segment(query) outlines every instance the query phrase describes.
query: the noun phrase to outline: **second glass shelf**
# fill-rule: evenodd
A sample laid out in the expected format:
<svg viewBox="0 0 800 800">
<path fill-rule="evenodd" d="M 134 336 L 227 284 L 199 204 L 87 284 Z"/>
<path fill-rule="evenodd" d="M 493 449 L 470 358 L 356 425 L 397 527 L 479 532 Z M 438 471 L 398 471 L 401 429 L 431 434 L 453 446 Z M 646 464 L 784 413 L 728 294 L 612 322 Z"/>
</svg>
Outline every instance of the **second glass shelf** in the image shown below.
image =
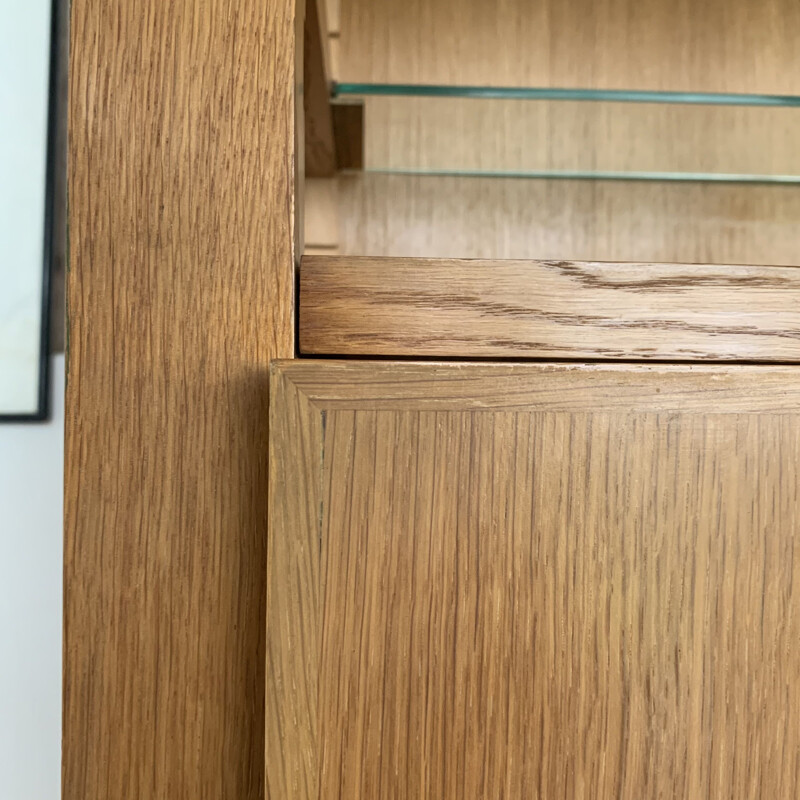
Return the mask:
<svg viewBox="0 0 800 800">
<path fill-rule="evenodd" d="M 370 84 L 335 84 L 334 97 L 363 97 L 365 104 L 365 170 L 372 172 L 437 175 L 475 175 L 493 177 L 676 181 L 700 181 L 800 185 L 800 96 L 536 88 Z"/>
</svg>

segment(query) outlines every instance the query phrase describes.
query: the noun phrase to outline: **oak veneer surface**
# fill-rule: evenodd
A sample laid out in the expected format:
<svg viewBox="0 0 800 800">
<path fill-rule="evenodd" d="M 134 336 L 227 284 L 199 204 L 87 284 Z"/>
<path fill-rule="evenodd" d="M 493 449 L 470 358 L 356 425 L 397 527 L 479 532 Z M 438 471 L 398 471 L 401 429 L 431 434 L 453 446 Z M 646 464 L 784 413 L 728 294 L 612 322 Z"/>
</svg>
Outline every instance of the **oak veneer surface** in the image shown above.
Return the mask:
<svg viewBox="0 0 800 800">
<path fill-rule="evenodd" d="M 800 362 L 800 271 L 795 268 L 653 264 L 330 257 L 307 255 L 302 262 L 299 304 L 300 351 L 307 354 L 495 358 L 521 357 L 589 359 L 726 360 L 772 362 Z"/>
<path fill-rule="evenodd" d="M 67 800 L 256 799 L 264 795 L 264 641 L 269 359 L 293 355 L 293 301 L 296 220 L 295 76 L 302 73 L 302 5 L 293 0 L 221 2 L 73 0 L 71 23 L 69 200 L 70 236 L 68 375 L 66 425 L 63 799 Z"/>
<path fill-rule="evenodd" d="M 272 454 L 281 469 L 271 472 L 267 695 L 278 720 L 268 731 L 267 776 L 271 798 L 609 798 L 793 798 L 800 776 L 800 551 L 795 544 L 800 524 L 800 382 L 796 368 L 390 364 L 301 361 L 276 365 L 271 420 Z"/>
</svg>

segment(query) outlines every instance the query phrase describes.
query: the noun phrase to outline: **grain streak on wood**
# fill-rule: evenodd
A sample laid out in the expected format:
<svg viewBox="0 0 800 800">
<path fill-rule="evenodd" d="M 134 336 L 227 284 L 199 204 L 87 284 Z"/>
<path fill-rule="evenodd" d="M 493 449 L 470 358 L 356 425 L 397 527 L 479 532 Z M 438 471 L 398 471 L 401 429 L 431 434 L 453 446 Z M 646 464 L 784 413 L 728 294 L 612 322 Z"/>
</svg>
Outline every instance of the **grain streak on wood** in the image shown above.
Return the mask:
<svg viewBox="0 0 800 800">
<path fill-rule="evenodd" d="M 321 485 L 320 583 L 315 591 L 273 564 L 270 580 L 286 591 L 308 593 L 321 625 L 319 657 L 298 680 L 317 681 L 318 787 L 298 798 L 593 798 L 792 797 L 800 777 L 800 594 L 800 551 L 794 545 L 800 525 L 800 383 L 795 369 L 732 367 L 557 367 L 288 362 L 277 365 L 275 374 L 305 400 L 325 442 L 322 460 L 307 457 L 294 393 L 273 410 L 273 442 L 287 435 L 295 445 L 286 466 L 307 486 Z M 278 529 L 288 551 L 299 547 L 314 525 L 306 519 Z M 272 495 L 288 508 L 298 504 L 293 487 L 273 472 Z M 291 642 L 285 633 L 274 638 L 276 650 L 291 659 Z M 438 405 L 427 393 L 433 386 L 448 394 L 448 405 Z"/>
<path fill-rule="evenodd" d="M 293 297 L 298 228 L 295 78 L 302 70 L 303 5 L 293 0 L 185 3 L 168 0 L 73 0 L 71 11 L 69 202 L 70 222 L 68 376 L 66 421 L 63 799 L 96 800 L 231 798 L 255 800 L 264 796 L 264 689 L 269 359 L 294 355 Z"/>
<path fill-rule="evenodd" d="M 300 301 L 300 349 L 307 354 L 486 358 L 509 357 L 800 362 L 800 271 L 794 268 L 536 261 L 497 261 L 426 259 L 396 259 L 308 256 L 302 261 Z"/>
</svg>

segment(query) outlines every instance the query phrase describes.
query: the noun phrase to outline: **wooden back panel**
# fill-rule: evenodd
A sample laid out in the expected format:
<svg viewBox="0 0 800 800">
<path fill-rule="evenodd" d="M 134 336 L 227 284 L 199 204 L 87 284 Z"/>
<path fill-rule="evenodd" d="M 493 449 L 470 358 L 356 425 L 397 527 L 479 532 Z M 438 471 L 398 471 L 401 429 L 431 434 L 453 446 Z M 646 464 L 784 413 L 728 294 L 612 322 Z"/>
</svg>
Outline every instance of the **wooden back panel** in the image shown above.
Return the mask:
<svg viewBox="0 0 800 800">
<path fill-rule="evenodd" d="M 795 57 L 796 41 L 800 28 L 800 10 L 792 0 L 708 0 L 702 3 L 672 3 L 662 0 L 506 0 L 491 4 L 481 0 L 341 0 L 341 51 L 339 81 L 564 87 L 787 94 L 800 94 L 800 68 Z"/>
</svg>

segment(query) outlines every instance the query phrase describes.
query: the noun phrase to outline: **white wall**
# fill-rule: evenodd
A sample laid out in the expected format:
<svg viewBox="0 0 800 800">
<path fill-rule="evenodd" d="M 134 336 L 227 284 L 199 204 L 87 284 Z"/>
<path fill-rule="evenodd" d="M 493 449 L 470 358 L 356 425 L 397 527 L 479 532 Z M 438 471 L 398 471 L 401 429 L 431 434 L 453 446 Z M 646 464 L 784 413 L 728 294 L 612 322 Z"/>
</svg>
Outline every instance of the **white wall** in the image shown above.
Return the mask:
<svg viewBox="0 0 800 800">
<path fill-rule="evenodd" d="M 51 0 L 0 0 L 0 411 L 9 414 L 34 413 L 38 407 L 38 395 L 45 204 Z"/>
<path fill-rule="evenodd" d="M 52 360 L 51 422 L 43 424 L 0 424 L 0 799 L 5 800 L 58 800 L 60 793 L 62 597 L 62 518 L 64 395 L 64 355 L 57 356 Z"/>
</svg>

